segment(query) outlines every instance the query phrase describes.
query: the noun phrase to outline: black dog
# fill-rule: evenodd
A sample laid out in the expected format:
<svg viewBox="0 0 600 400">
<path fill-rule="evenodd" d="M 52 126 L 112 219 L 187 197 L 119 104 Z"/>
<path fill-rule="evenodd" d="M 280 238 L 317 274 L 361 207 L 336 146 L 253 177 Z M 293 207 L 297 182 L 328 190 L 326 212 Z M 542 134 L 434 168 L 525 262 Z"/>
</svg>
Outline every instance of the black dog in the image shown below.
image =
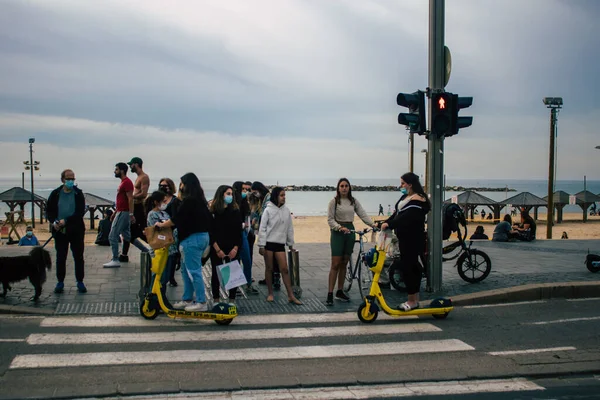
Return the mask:
<svg viewBox="0 0 600 400">
<path fill-rule="evenodd" d="M 10 283 L 17 282 L 29 278 L 29 280 L 35 288 L 35 294 L 30 300 L 37 301 L 42 293 L 42 285 L 46 280 L 46 269 L 50 270 L 52 265 L 52 261 L 48 251 L 39 246 L 32 248 L 29 254 L 24 254 L 20 255 L 0 252 L 0 281 L 3 286 L 3 291 L 0 295 L 0 297 L 5 297 L 7 293 L 11 288 Z"/>
</svg>

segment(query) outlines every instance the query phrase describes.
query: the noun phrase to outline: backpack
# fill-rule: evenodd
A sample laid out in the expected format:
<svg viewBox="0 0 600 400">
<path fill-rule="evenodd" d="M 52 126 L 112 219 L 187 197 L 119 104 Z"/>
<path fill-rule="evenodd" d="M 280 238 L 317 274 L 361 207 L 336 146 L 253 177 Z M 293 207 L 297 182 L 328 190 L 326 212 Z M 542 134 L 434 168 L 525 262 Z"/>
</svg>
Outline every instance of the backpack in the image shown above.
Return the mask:
<svg viewBox="0 0 600 400">
<path fill-rule="evenodd" d="M 459 225 L 466 226 L 467 223 L 464 212 L 458 204 L 451 203 L 449 204 L 445 204 L 442 209 L 442 222 L 443 240 L 449 239 L 452 233 L 457 232 L 459 228 Z"/>
</svg>

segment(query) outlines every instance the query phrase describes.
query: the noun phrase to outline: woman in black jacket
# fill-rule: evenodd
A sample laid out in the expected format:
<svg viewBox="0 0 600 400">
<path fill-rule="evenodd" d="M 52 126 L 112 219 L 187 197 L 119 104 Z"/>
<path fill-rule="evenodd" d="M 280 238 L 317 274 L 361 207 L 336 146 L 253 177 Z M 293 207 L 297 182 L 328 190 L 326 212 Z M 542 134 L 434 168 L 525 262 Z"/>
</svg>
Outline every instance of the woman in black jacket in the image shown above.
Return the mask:
<svg viewBox="0 0 600 400">
<path fill-rule="evenodd" d="M 211 205 L 211 210 L 214 218 L 210 235 L 210 244 L 211 242 L 210 254 L 212 269 L 212 274 L 211 283 L 213 299 L 215 303 L 219 303 L 219 281 L 217 273 L 217 266 L 234 260 L 239 260 L 239 255 L 242 244 L 242 225 L 243 221 L 238 204 L 233 200 L 233 190 L 231 186 L 223 185 L 217 189 Z M 234 304 L 236 295 L 237 288 L 229 290 L 229 302 Z"/>
<path fill-rule="evenodd" d="M 381 230 L 393 229 L 398 239 L 401 256 L 400 260 L 409 300 L 399 306 L 399 310 L 408 311 L 419 307 L 419 296 L 422 268 L 418 257 L 425 251 L 425 218 L 431 207 L 430 203 L 416 174 L 408 172 L 401 177 L 401 191 L 403 195 L 396 205 L 396 212 L 381 226 Z"/>
</svg>

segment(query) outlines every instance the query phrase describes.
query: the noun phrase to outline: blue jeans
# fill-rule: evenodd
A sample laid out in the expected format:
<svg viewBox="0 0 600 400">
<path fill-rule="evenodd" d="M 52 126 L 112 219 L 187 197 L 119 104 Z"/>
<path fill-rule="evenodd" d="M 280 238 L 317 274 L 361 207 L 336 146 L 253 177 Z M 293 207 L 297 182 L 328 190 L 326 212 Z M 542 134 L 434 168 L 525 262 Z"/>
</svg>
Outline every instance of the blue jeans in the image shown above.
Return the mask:
<svg viewBox="0 0 600 400">
<path fill-rule="evenodd" d="M 111 230 L 109 236 L 109 240 L 112 250 L 113 257 L 112 260 L 117 262 L 119 258 L 119 236 L 122 235 L 124 241 L 128 242 L 131 241 L 130 224 L 130 217 L 129 212 L 125 211 L 120 211 L 116 213 L 112 223 Z"/>
<path fill-rule="evenodd" d="M 202 256 L 209 244 L 209 234 L 206 232 L 192 234 L 181 242 L 179 247 L 182 258 L 181 265 L 181 269 L 184 286 L 184 290 L 182 298 L 183 301 L 193 301 L 194 291 L 196 294 L 196 301 L 199 303 L 206 303 L 205 286 L 202 273 Z"/>
<path fill-rule="evenodd" d="M 248 284 L 251 284 L 252 280 L 252 260 L 250 252 L 249 244 L 247 235 L 248 235 L 247 231 L 243 229 L 242 234 L 242 244 L 241 248 L 240 257 L 242 261 L 243 267 L 243 271 L 246 278 Z"/>
<path fill-rule="evenodd" d="M 166 266 L 160 280 L 163 287 L 167 287 L 166 286 L 169 281 L 171 276 L 171 272 L 175 267 L 175 262 L 176 254 L 172 254 L 168 256 L 168 257 Z"/>
</svg>

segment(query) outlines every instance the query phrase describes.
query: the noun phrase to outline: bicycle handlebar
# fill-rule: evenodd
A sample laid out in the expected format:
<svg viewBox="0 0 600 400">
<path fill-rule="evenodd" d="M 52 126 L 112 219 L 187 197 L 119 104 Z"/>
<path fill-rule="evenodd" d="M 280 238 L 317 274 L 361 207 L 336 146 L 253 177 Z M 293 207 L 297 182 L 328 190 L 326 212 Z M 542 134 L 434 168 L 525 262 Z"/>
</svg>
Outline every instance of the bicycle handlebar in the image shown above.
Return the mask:
<svg viewBox="0 0 600 400">
<path fill-rule="evenodd" d="M 361 231 L 362 230 L 356 231 L 358 230 L 349 230 L 348 234 L 357 234 L 360 236 L 366 235 L 368 233 L 372 231 L 373 231 L 377 232 L 381 230 L 378 228 L 365 228 L 365 229 Z"/>
</svg>

